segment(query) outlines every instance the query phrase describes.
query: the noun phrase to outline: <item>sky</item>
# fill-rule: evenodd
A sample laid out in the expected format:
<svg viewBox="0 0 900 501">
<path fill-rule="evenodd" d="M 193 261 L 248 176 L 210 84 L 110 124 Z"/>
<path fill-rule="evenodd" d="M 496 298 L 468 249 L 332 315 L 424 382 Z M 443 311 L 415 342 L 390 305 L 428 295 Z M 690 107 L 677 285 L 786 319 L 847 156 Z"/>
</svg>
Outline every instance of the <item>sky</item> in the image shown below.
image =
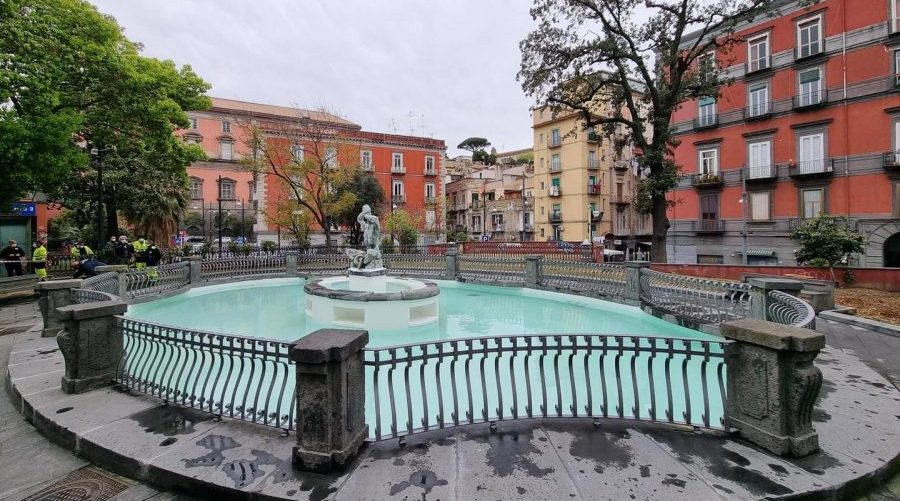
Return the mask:
<svg viewBox="0 0 900 501">
<path fill-rule="evenodd" d="M 521 59 L 518 44 L 535 25 L 528 12 L 528 0 L 107 0 L 90 0 L 100 11 L 116 18 L 130 40 L 144 44 L 144 55 L 191 65 L 211 86 L 210 96 L 305 108 L 327 108 L 371 131 L 424 136 L 445 140 L 450 157 L 460 152 L 456 147 L 465 137 L 486 137 L 500 152 L 532 146 L 530 102 L 515 79 Z"/>
</svg>

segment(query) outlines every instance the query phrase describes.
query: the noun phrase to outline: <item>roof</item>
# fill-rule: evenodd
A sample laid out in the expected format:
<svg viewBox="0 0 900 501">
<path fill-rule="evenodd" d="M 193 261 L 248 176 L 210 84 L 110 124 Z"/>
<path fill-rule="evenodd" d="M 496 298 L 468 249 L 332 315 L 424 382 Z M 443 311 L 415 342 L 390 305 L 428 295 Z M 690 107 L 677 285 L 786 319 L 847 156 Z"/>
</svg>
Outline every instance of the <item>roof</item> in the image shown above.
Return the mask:
<svg viewBox="0 0 900 501">
<path fill-rule="evenodd" d="M 237 111 L 249 113 L 257 115 L 267 115 L 276 117 L 297 118 L 301 116 L 308 117 L 315 121 L 332 123 L 359 130 L 362 127 L 350 121 L 337 116 L 333 114 L 322 111 L 307 110 L 293 107 L 256 103 L 215 97 L 211 97 L 212 103 L 211 109 L 218 111 L 228 111 L 232 112 Z"/>
</svg>

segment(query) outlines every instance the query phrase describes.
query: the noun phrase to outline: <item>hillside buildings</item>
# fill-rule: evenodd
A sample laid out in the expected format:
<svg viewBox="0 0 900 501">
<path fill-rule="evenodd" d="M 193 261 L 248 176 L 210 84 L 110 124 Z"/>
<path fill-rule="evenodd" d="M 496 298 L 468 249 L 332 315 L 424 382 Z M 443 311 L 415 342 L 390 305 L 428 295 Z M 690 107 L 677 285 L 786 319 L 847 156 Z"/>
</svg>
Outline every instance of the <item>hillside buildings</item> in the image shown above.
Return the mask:
<svg viewBox="0 0 900 501">
<path fill-rule="evenodd" d="M 446 185 L 447 221 L 447 233 L 466 232 L 470 240 L 527 241 L 534 239 L 533 176 L 531 164 L 483 165 L 478 163 L 466 165 L 462 173 L 451 174 Z"/>
</svg>

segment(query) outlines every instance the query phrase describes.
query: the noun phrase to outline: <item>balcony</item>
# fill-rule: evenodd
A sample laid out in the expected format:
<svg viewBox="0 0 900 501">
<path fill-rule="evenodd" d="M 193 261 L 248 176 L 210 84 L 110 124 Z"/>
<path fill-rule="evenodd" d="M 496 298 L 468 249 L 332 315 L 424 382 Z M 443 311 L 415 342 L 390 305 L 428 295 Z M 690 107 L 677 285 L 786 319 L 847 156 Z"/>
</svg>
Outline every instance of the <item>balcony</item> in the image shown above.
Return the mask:
<svg viewBox="0 0 900 501">
<path fill-rule="evenodd" d="M 772 65 L 772 59 L 770 55 L 761 59 L 745 62 L 745 75 L 754 75 L 761 72 L 771 69 Z"/>
<path fill-rule="evenodd" d="M 405 174 L 406 172 L 405 166 L 392 166 L 391 171 L 392 174 Z"/>
<path fill-rule="evenodd" d="M 425 176 L 436 176 L 437 174 L 436 170 L 432 167 L 433 168 L 425 168 L 424 173 Z"/>
<path fill-rule="evenodd" d="M 725 221 L 715 219 L 702 219 L 694 222 L 694 232 L 700 234 L 708 234 L 723 233 L 725 230 Z"/>
<path fill-rule="evenodd" d="M 589 131 L 587 134 L 587 141 L 590 142 L 599 142 L 600 140 L 600 136 L 597 132 L 593 131 Z"/>
<path fill-rule="evenodd" d="M 755 104 L 744 108 L 743 113 L 743 118 L 748 121 L 753 120 L 761 120 L 770 117 L 773 112 L 773 104 L 770 100 L 769 102 Z"/>
<path fill-rule="evenodd" d="M 484 206 L 484 201 L 482 200 L 474 200 L 470 203 L 469 208 L 472 209 L 482 209 Z"/>
<path fill-rule="evenodd" d="M 900 172 L 900 151 L 888 151 L 883 154 L 883 159 L 882 164 L 884 169 L 888 171 L 895 172 Z"/>
<path fill-rule="evenodd" d="M 561 164 L 559 165 L 553 165 L 552 162 L 549 168 L 549 172 L 553 173 L 556 172 L 561 172 Z"/>
<path fill-rule="evenodd" d="M 616 171 L 625 172 L 629 171 L 630 163 L 626 160 L 617 159 L 613 161 L 613 167 Z"/>
<path fill-rule="evenodd" d="M 587 187 L 589 196 L 590 195 L 599 195 L 601 192 L 601 186 L 598 184 L 588 184 Z"/>
<path fill-rule="evenodd" d="M 493 226 L 493 231 L 496 232 L 505 232 L 505 224 L 503 223 L 495 223 Z"/>
<path fill-rule="evenodd" d="M 523 229 L 524 227 L 524 232 L 530 233 L 534 232 L 534 228 L 532 224 L 524 224 Z"/>
<path fill-rule="evenodd" d="M 792 101 L 792 109 L 796 111 L 810 109 L 812 109 L 823 106 L 827 103 L 827 91 L 822 90 L 793 96 Z"/>
<path fill-rule="evenodd" d="M 610 203 L 614 205 L 623 205 L 621 206 L 627 205 L 631 203 L 631 196 L 628 194 L 616 193 L 610 194 Z"/>
<path fill-rule="evenodd" d="M 900 35 L 900 17 L 896 18 L 890 19 L 888 21 L 888 31 L 891 36 Z"/>
<path fill-rule="evenodd" d="M 816 57 L 824 55 L 824 41 L 801 47 L 796 47 L 794 50 L 794 62 L 799 61 L 816 58 Z"/>
<path fill-rule="evenodd" d="M 428 207 L 433 207 L 437 204 L 435 203 L 437 202 L 436 197 L 426 197 L 425 200 L 425 205 Z"/>
<path fill-rule="evenodd" d="M 557 211 L 555 212 L 550 212 L 548 219 L 549 223 L 561 223 L 563 219 L 562 220 L 562 216 L 561 212 Z"/>
<path fill-rule="evenodd" d="M 600 166 L 599 162 L 596 158 L 594 159 L 589 159 L 587 163 L 587 169 L 590 170 L 598 170 Z"/>
<path fill-rule="evenodd" d="M 370 172 L 374 171 L 374 165 L 371 163 L 364 163 L 360 166 L 361 170 Z"/>
<path fill-rule="evenodd" d="M 394 194 L 391 196 L 391 200 L 392 204 L 402 204 L 406 202 L 404 194 Z"/>
<path fill-rule="evenodd" d="M 693 126 L 695 130 L 699 130 L 717 127 L 718 125 L 718 114 L 711 114 L 698 117 L 693 120 Z"/>
<path fill-rule="evenodd" d="M 558 197 L 562 196 L 562 191 L 560 187 L 561 186 L 551 186 L 548 190 L 548 196 L 551 197 Z"/>
<path fill-rule="evenodd" d="M 790 177 L 797 179 L 808 178 L 827 177 L 833 175 L 834 162 L 833 159 L 822 159 L 820 160 L 814 160 L 798 162 L 790 165 Z"/>
<path fill-rule="evenodd" d="M 700 173 L 691 175 L 691 185 L 698 189 L 708 189 L 721 187 L 724 183 L 722 175 L 718 173 Z"/>
<path fill-rule="evenodd" d="M 561 147 L 562 143 L 562 141 L 560 137 L 550 138 L 549 147 L 552 148 L 556 148 Z"/>
<path fill-rule="evenodd" d="M 772 181 L 778 178 L 776 165 L 766 165 L 764 166 L 754 166 L 746 167 L 744 170 L 745 179 L 747 183 L 756 183 Z"/>
</svg>

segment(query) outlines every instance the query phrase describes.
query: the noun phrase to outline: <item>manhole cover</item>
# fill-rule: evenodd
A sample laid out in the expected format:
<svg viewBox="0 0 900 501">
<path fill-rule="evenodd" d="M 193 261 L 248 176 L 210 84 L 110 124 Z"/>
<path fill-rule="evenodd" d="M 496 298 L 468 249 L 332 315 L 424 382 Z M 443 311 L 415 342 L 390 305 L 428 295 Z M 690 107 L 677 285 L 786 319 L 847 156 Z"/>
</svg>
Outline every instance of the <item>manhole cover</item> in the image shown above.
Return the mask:
<svg viewBox="0 0 900 501">
<path fill-rule="evenodd" d="M 134 484 L 134 482 L 101 470 L 97 468 L 89 466 L 73 472 L 59 482 L 55 483 L 28 497 L 23 501 L 104 501 L 112 498 Z"/>
</svg>

